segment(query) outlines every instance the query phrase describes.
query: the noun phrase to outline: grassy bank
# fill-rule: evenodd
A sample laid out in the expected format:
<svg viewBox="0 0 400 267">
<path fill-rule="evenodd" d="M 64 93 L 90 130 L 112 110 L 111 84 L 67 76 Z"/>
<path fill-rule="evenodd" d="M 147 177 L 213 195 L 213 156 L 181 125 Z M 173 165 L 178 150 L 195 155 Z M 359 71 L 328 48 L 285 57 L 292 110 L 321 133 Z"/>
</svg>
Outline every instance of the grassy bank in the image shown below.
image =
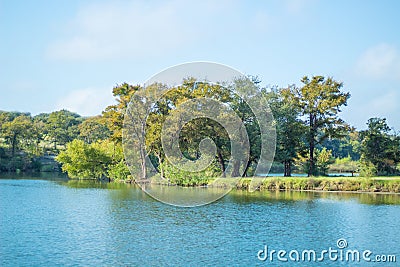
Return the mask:
<svg viewBox="0 0 400 267">
<path fill-rule="evenodd" d="M 288 190 L 305 191 L 309 190 L 320 191 L 342 191 L 365 192 L 381 192 L 400 193 L 400 176 L 395 177 L 373 177 L 369 178 L 359 177 L 342 177 L 338 178 L 326 177 L 269 177 L 263 180 L 260 186 L 259 190 Z M 237 189 L 248 190 L 251 180 L 250 178 L 242 178 L 237 185 Z"/>
<path fill-rule="evenodd" d="M 393 177 L 373 177 L 369 178 L 361 177 L 255 177 L 260 180 L 256 183 L 258 184 L 257 191 L 337 191 L 360 192 L 400 193 L 400 176 Z M 250 185 L 253 178 L 209 178 L 207 184 L 210 187 L 233 187 L 239 190 L 246 191 L 250 191 Z M 176 184 L 169 183 L 157 176 L 151 178 L 151 183 L 165 185 L 176 186 Z M 180 185 L 188 187 L 195 186 L 201 186 L 205 185 L 204 183 L 196 185 L 191 183 Z"/>
</svg>

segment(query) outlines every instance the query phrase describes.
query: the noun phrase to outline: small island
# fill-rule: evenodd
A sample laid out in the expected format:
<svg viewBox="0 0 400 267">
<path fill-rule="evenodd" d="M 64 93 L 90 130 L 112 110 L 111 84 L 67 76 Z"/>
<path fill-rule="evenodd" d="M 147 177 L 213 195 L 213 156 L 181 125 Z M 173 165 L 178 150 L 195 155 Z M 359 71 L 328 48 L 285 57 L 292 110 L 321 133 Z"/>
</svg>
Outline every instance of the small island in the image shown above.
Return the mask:
<svg viewBox="0 0 400 267">
<path fill-rule="evenodd" d="M 160 99 L 147 117 L 145 143 L 146 156 L 154 167 L 155 172 L 146 174 L 149 182 L 173 186 L 211 186 L 216 179 L 234 179 L 236 189 L 247 190 L 252 176 L 263 178 L 257 190 L 302 190 L 376 192 L 400 193 L 400 156 L 400 135 L 392 130 L 384 118 L 369 118 L 366 130 L 358 130 L 340 119 L 341 108 L 346 106 L 351 94 L 343 90 L 343 83 L 322 76 L 304 77 L 301 81 L 301 86 L 292 85 L 285 88 L 261 87 L 258 77 L 248 76 L 266 100 L 272 114 L 276 139 L 274 160 L 270 165 L 270 174 L 255 173 L 255 167 L 260 159 L 261 145 L 260 122 L 254 119 L 254 113 L 246 102 L 224 86 L 197 81 L 193 78 L 183 79 L 182 84 L 171 90 Z M 19 112 L 0 111 L 0 172 L 43 172 L 62 171 L 67 173 L 70 179 L 93 179 L 131 183 L 144 177 L 132 177 L 125 158 L 123 148 L 123 138 L 124 116 L 133 95 L 144 88 L 140 85 L 123 83 L 112 88 L 116 103 L 105 108 L 101 115 L 90 117 L 83 117 L 67 110 L 63 110 L 35 115 Z M 203 97 L 214 99 L 222 102 L 239 114 L 249 138 L 248 162 L 233 159 L 232 167 L 227 170 L 232 146 L 227 132 L 220 124 L 207 118 L 198 118 L 185 124 L 177 137 L 182 155 L 189 160 L 195 162 L 201 157 L 199 146 L 204 138 L 209 138 L 216 146 L 215 154 L 206 168 L 196 172 L 182 170 L 168 160 L 163 150 L 161 139 L 162 126 L 169 115 L 181 116 L 178 106 L 188 100 Z M 236 81 L 236 86 L 244 81 Z"/>
</svg>

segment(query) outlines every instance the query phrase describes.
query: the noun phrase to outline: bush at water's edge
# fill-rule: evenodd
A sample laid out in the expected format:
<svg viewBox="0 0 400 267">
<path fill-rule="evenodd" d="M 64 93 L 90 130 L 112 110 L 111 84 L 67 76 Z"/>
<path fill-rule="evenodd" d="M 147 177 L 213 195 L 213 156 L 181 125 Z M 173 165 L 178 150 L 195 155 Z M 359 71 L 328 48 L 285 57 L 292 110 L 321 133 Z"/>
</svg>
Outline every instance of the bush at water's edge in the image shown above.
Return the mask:
<svg viewBox="0 0 400 267">
<path fill-rule="evenodd" d="M 260 190 L 306 190 L 329 191 L 345 191 L 368 192 L 383 192 L 400 193 L 400 177 L 393 177 L 389 178 L 385 177 L 374 177 L 370 178 L 360 177 L 342 177 L 338 178 L 320 177 L 269 177 L 264 179 L 259 189 Z M 251 179 L 249 178 L 242 178 L 237 185 L 238 189 L 248 190 Z"/>
</svg>

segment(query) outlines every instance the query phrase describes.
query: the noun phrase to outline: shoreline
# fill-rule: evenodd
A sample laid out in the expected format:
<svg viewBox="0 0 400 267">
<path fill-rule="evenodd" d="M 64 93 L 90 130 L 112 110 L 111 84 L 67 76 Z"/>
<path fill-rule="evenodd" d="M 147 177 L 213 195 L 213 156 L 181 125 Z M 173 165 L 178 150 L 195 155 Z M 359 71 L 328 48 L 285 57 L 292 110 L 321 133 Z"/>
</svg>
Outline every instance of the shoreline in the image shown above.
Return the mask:
<svg viewBox="0 0 400 267">
<path fill-rule="evenodd" d="M 400 176 L 390 177 L 372 177 L 368 178 L 364 177 L 278 177 L 253 177 L 258 179 L 262 179 L 262 181 L 255 191 L 283 191 L 306 192 L 338 192 L 361 193 L 388 194 L 400 194 Z M 252 178 L 239 178 L 238 181 L 234 182 L 228 180 L 227 183 L 221 183 L 218 185 L 214 185 L 214 187 L 228 187 L 229 184 L 234 184 L 233 189 L 250 192 L 249 188 Z M 187 186 L 182 187 L 208 187 L 216 178 L 210 180 L 209 185 Z M 170 186 L 179 186 L 174 184 L 164 184 L 156 182 L 151 184 Z M 121 181 L 119 182 L 131 183 L 135 183 L 135 181 Z"/>
<path fill-rule="evenodd" d="M 389 195 L 399 195 L 400 197 L 400 192 L 385 192 L 379 191 L 375 192 L 371 191 L 337 191 L 311 190 L 279 190 L 279 192 L 304 192 L 323 193 L 339 193 L 358 194 L 370 194 Z M 268 191 L 271 192 L 275 192 L 273 191 Z M 262 192 L 264 191 L 260 191 L 258 192 Z M 268 190 L 263 190 L 266 191 Z"/>
<path fill-rule="evenodd" d="M 361 177 L 357 176 L 351 177 L 289 177 L 268 176 L 266 177 L 253 177 L 262 180 L 258 187 L 255 191 L 268 191 L 272 192 L 277 191 L 312 192 L 322 193 L 327 192 L 337 193 L 378 194 L 393 194 L 400 195 L 400 176 L 393 176 Z M 71 181 L 90 182 L 112 183 L 119 184 L 121 183 L 141 186 L 133 180 L 86 179 L 81 179 L 69 178 L 64 174 L 57 172 L 35 173 L 34 178 L 43 179 L 49 179 L 54 175 L 58 178 L 66 179 Z M 224 187 L 232 184 L 234 190 L 250 192 L 249 188 L 252 178 L 247 177 L 243 178 L 222 178 L 227 180 L 226 184 L 222 183 L 215 186 Z M 208 187 L 210 183 L 218 178 L 210 178 L 208 185 L 182 186 L 183 187 Z M 1 173 L 2 178 L 12 178 L 11 172 Z M 15 178 L 24 178 L 25 173 L 17 173 Z M 172 184 L 164 184 L 164 186 L 179 186 Z M 239 179 L 233 182 L 229 179 Z M 155 182 L 154 184 L 162 185 L 163 184 Z M 26 176 L 31 177 L 32 173 Z"/>
<path fill-rule="evenodd" d="M 295 177 L 297 178 L 289 177 L 271 177 L 263 180 L 260 186 L 260 191 L 267 190 L 279 190 L 286 191 L 284 190 L 303 191 L 326 192 L 347 192 L 370 193 L 400 193 L 400 177 L 395 177 L 338 177 Z M 237 183 L 237 187 L 247 190 L 251 180 L 245 178 Z"/>
</svg>

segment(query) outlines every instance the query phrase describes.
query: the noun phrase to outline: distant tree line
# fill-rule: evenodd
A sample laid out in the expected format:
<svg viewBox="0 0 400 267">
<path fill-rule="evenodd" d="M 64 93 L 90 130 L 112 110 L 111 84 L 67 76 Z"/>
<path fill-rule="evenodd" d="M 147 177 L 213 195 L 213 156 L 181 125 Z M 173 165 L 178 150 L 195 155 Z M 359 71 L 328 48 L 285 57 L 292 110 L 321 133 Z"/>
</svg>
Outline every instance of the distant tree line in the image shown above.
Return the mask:
<svg viewBox="0 0 400 267">
<path fill-rule="evenodd" d="M 230 176 L 249 176 L 253 174 L 261 152 L 260 126 L 248 104 L 230 90 L 221 85 L 215 84 L 201 83 L 193 79 L 185 79 L 181 84 L 163 96 L 151 110 L 146 123 L 146 152 L 161 176 L 167 178 L 177 184 L 190 185 L 206 183 L 205 177 L 211 177 L 223 174 Z M 260 93 L 267 99 L 274 116 L 277 138 L 275 157 L 271 172 L 283 172 L 285 176 L 291 176 L 293 172 L 306 173 L 310 176 L 326 175 L 330 172 L 358 172 L 363 176 L 386 175 L 395 175 L 399 174 L 400 150 L 400 135 L 392 130 L 384 118 L 372 118 L 368 120 L 366 130 L 358 131 L 343 121 L 339 116 L 343 106 L 347 105 L 350 94 L 343 91 L 343 84 L 329 77 L 315 76 L 310 78 L 305 76 L 301 81 L 302 86 L 291 85 L 285 88 L 262 88 L 257 77 L 250 77 Z M 87 118 L 66 110 L 62 110 L 33 116 L 28 113 L 0 111 L 0 171 L 33 170 L 40 170 L 40 156 L 52 154 L 71 178 L 109 178 L 115 180 L 129 180 L 136 177 L 131 177 L 124 158 L 122 147 L 122 132 L 124 115 L 133 94 L 143 89 L 140 85 L 132 85 L 125 83 L 112 88 L 116 103 L 105 108 L 101 115 Z M 231 153 L 231 144 L 227 133 L 221 125 L 207 118 L 201 118 L 188 122 L 177 137 L 182 154 L 193 161 L 200 157 L 199 148 L 200 141 L 206 137 L 212 138 L 217 148 L 214 162 L 206 169 L 199 173 L 189 173 L 178 170 L 166 159 L 161 142 L 161 132 L 162 126 L 168 116 L 180 112 L 177 108 L 182 102 L 199 97 L 208 97 L 224 103 L 236 112 L 244 124 L 249 137 L 250 151 L 248 162 L 234 161 L 231 173 L 226 173 L 227 162 Z"/>
</svg>

